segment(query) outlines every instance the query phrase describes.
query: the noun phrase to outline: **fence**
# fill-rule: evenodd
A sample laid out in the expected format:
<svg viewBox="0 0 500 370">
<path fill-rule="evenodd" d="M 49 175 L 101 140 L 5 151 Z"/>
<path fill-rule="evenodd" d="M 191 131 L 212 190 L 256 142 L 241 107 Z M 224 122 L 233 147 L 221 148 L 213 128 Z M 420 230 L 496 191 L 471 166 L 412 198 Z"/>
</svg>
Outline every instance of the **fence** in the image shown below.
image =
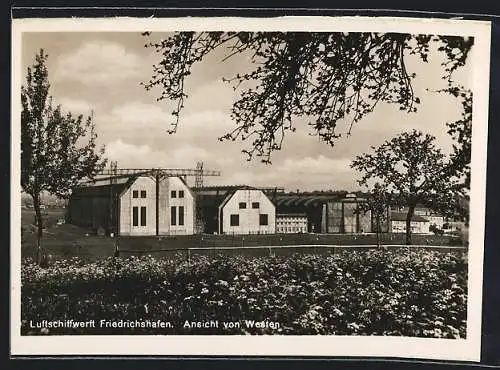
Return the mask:
<svg viewBox="0 0 500 370">
<path fill-rule="evenodd" d="M 384 249 L 399 249 L 403 248 L 408 250 L 415 249 L 423 249 L 441 251 L 450 251 L 463 252 L 467 250 L 465 247 L 457 246 L 445 246 L 413 245 L 409 246 L 403 245 L 385 245 L 381 247 L 374 245 L 328 245 L 317 244 L 313 245 L 283 245 L 261 246 L 233 247 L 203 247 L 181 248 L 174 248 L 150 250 L 133 250 L 127 249 L 119 250 L 119 255 L 124 257 L 134 255 L 141 255 L 170 256 L 181 253 L 189 263 L 192 256 L 197 255 L 209 256 L 214 258 L 222 255 L 226 256 L 235 255 L 258 256 L 279 256 L 297 253 L 332 254 L 345 250 L 363 250 L 383 248 Z"/>
<path fill-rule="evenodd" d="M 68 258 L 77 256 L 86 259 L 97 259 L 113 255 L 118 244 L 119 249 L 123 254 L 138 255 L 150 254 L 167 256 L 173 253 L 192 253 L 213 255 L 222 249 L 224 254 L 273 255 L 282 253 L 299 252 L 306 252 L 325 253 L 330 250 L 337 250 L 341 248 L 376 248 L 376 236 L 372 234 L 283 234 L 249 235 L 224 235 L 196 234 L 194 235 L 171 236 L 117 237 L 113 238 L 101 236 L 68 236 L 64 238 L 57 237 L 44 239 L 44 246 L 46 253 L 51 255 L 55 258 Z M 416 246 L 431 248 L 442 248 L 448 246 L 464 247 L 448 236 L 418 235 L 412 235 L 413 240 Z M 384 247 L 389 248 L 398 245 L 404 244 L 404 235 L 385 235 L 383 242 Z M 22 250 L 23 257 L 32 257 L 34 250 L 32 243 L 23 243 Z"/>
</svg>

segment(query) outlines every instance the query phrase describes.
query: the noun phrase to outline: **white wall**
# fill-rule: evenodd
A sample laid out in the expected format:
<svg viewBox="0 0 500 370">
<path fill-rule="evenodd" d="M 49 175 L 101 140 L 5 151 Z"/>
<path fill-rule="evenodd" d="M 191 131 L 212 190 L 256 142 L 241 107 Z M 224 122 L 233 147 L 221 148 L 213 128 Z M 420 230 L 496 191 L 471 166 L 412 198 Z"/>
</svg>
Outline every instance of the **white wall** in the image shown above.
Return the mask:
<svg viewBox="0 0 500 370">
<path fill-rule="evenodd" d="M 275 233 L 275 207 L 265 194 L 261 190 L 247 189 L 241 189 L 236 191 L 226 203 L 222 205 L 222 232 L 226 234 L 264 234 Z M 239 226 L 230 226 L 231 214 L 239 215 Z M 260 225 L 260 214 L 268 214 L 268 221 L 267 225 Z M 239 202 L 246 203 L 246 209 L 239 209 Z M 253 202 L 259 202 L 259 208 L 255 209 L 251 207 Z M 219 232 L 221 221 L 219 217 Z M 219 216 L 221 209 L 219 206 Z"/>
<path fill-rule="evenodd" d="M 156 235 L 156 183 L 154 177 L 144 176 L 140 176 L 122 195 L 120 201 L 120 235 Z M 159 235 L 182 235 L 194 233 L 194 199 L 192 194 L 184 182 L 179 177 L 167 177 L 160 180 L 159 186 L 158 203 L 159 207 L 158 214 Z M 141 214 L 140 207 L 146 207 L 146 226 L 141 226 Z M 138 226 L 133 226 L 133 207 L 138 206 Z M 176 206 L 176 225 L 171 225 L 171 207 Z M 179 225 L 179 207 L 184 206 L 184 221 L 183 225 Z M 133 190 L 138 191 L 138 198 L 133 198 Z M 146 191 L 146 198 L 141 198 L 141 191 Z M 171 191 L 176 191 L 176 198 L 171 198 Z M 181 199 L 178 192 L 183 190 L 184 194 Z"/>
<path fill-rule="evenodd" d="M 419 234 L 430 234 L 429 228 L 430 224 L 429 222 L 413 221 L 412 220 L 411 225 L 412 233 Z M 393 233 L 406 233 L 406 221 L 396 221 L 392 220 L 391 223 L 391 228 Z"/>
<path fill-rule="evenodd" d="M 146 176 L 142 176 L 137 178 L 133 184 L 123 193 L 120 199 L 120 235 L 156 235 L 156 190 L 155 181 L 152 177 Z M 141 226 L 141 214 L 140 207 L 146 207 L 146 226 Z M 138 207 L 138 226 L 133 226 L 133 207 Z M 133 198 L 133 191 L 138 191 L 138 198 Z M 141 191 L 146 191 L 146 198 L 141 198 Z"/>
<path fill-rule="evenodd" d="M 307 216 L 276 216 L 276 233 L 307 233 Z"/>
<path fill-rule="evenodd" d="M 189 235 L 194 233 L 194 197 L 184 182 L 179 177 L 166 177 L 160 181 L 159 218 L 159 231 L 160 235 Z M 181 205 L 184 209 L 183 212 L 184 218 L 183 225 L 179 225 L 179 214 Z M 171 212 L 171 207 L 175 207 L 176 219 L 175 225 L 172 225 Z M 175 192 L 176 197 L 172 197 L 172 192 Z M 181 190 L 183 193 L 183 198 L 180 197 Z"/>
<path fill-rule="evenodd" d="M 426 216 L 426 217 L 429 221 L 430 225 L 434 224 L 439 229 L 443 229 L 444 221 L 444 217 L 440 216 Z"/>
</svg>

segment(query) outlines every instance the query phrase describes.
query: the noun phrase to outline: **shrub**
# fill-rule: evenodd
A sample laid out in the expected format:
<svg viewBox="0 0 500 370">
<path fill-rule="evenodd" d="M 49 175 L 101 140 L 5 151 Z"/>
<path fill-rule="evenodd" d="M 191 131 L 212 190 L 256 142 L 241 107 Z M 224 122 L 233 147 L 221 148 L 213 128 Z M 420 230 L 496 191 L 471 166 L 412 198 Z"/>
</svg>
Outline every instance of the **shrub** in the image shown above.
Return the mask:
<svg viewBox="0 0 500 370">
<path fill-rule="evenodd" d="M 110 258 L 87 264 L 77 258 L 55 262 L 49 269 L 42 269 L 28 260 L 22 264 L 22 334 L 41 335 L 40 329 L 30 328 L 29 321 L 54 320 L 160 320 L 172 323 L 172 327 L 163 329 L 139 328 L 134 329 L 106 328 L 51 328 L 49 334 L 287 334 L 384 335 L 459 338 L 465 337 L 467 301 L 467 265 L 460 253 L 417 250 L 353 250 L 327 255 L 302 254 L 268 257 L 218 256 L 214 258 L 199 256 L 185 262 L 185 255 L 162 260 L 151 257 Z M 245 323 L 245 319 L 268 323 L 278 323 L 279 327 L 248 327 L 222 328 L 222 322 Z M 219 328 L 183 328 L 185 320 L 190 321 L 218 320 Z"/>
<path fill-rule="evenodd" d="M 436 235 L 442 235 L 444 234 L 444 230 L 439 229 L 435 224 L 431 224 L 428 230 Z"/>
</svg>

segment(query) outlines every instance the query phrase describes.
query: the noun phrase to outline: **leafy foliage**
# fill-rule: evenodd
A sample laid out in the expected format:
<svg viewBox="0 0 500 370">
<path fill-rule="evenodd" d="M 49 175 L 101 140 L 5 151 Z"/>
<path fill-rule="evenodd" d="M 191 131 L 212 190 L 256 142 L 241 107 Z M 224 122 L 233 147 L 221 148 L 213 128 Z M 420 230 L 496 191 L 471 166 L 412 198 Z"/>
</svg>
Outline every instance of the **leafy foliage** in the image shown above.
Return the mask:
<svg viewBox="0 0 500 370">
<path fill-rule="evenodd" d="M 467 261 L 460 253 L 420 250 L 371 250 L 367 251 L 351 250 L 328 255 L 304 254 L 269 257 L 218 256 L 213 258 L 198 256 L 188 262 L 181 256 L 165 259 L 150 258 L 106 259 L 85 265 L 78 259 L 57 262 L 46 270 L 26 260 L 22 266 L 22 334 L 41 335 L 40 329 L 29 328 L 29 320 L 139 320 L 144 319 L 170 321 L 174 327 L 167 329 L 129 329 L 97 328 L 78 329 L 60 328 L 52 329 L 47 334 L 292 334 L 381 335 L 447 338 L 464 338 L 466 334 L 467 288 Z M 183 328 L 184 320 L 193 321 L 217 320 L 221 322 L 250 320 L 279 323 L 279 327 L 248 328 L 243 325 L 238 328 Z"/>
<path fill-rule="evenodd" d="M 453 154 L 451 158 L 450 164 L 447 169 L 449 174 L 458 175 L 464 178 L 464 182 L 468 190 L 470 187 L 470 171 L 472 140 L 472 112 L 473 96 L 472 91 L 461 86 L 452 85 L 448 88 L 440 91 L 449 94 L 461 100 L 462 108 L 462 117 L 458 120 L 446 123 L 449 129 L 448 132 L 456 142 L 453 147 Z M 459 208 L 466 217 L 468 217 L 468 211 L 463 206 Z"/>
<path fill-rule="evenodd" d="M 190 76 L 192 67 L 217 49 L 224 54 L 222 61 L 230 60 L 237 55 L 246 56 L 253 64 L 249 70 L 224 79 L 236 90 L 241 89 L 240 99 L 233 103 L 232 116 L 236 124 L 235 129 L 223 136 L 220 140 L 252 139 L 251 147 L 242 151 L 251 159 L 255 155 L 266 163 L 270 163 L 272 152 L 281 149 L 283 140 L 287 131 L 295 131 L 293 117 L 304 117 L 308 119 L 313 133 L 332 146 L 341 135 L 337 127 L 339 122 L 345 121 L 350 122 L 349 135 L 354 124 L 373 111 L 379 102 L 394 103 L 407 112 L 415 112 L 420 100 L 413 92 L 412 81 L 416 75 L 407 69 L 405 60 L 410 54 L 427 63 L 431 44 L 438 45 L 438 51 L 445 55 L 443 66 L 443 78 L 451 84 L 453 72 L 465 64 L 474 39 L 448 36 L 416 35 L 397 33 L 349 33 L 287 32 L 178 32 L 160 41 L 150 41 L 145 45 L 154 49 L 161 57 L 160 63 L 153 66 L 152 78 L 143 84 L 147 90 L 157 88 L 161 91 L 157 99 L 172 101 L 177 105 L 171 114 L 176 118 L 169 133 L 176 131 L 187 94 L 185 92 L 185 80 Z M 143 34 L 149 37 L 150 31 Z"/>
<path fill-rule="evenodd" d="M 385 142 L 377 148 L 372 146 L 373 154 L 364 154 L 359 156 L 351 163 L 351 167 L 362 173 L 358 184 L 366 187 L 370 181 L 381 181 L 384 188 L 391 193 L 397 204 L 408 206 L 408 210 L 406 223 L 407 243 L 411 245 L 411 231 L 410 224 L 417 204 L 421 203 L 434 210 L 440 211 L 446 214 L 452 214 L 455 209 L 453 201 L 467 189 L 467 183 L 463 181 L 458 170 L 455 166 L 455 162 L 446 157 L 434 143 L 435 137 L 429 134 L 425 134 L 416 130 L 403 133 Z"/>
<path fill-rule="evenodd" d="M 431 224 L 429 227 L 429 231 L 435 234 L 436 235 L 442 235 L 444 234 L 444 230 L 438 228 L 435 224 Z"/>
<path fill-rule="evenodd" d="M 42 49 L 36 57 L 33 66 L 28 68 L 26 78 L 26 84 L 21 87 L 21 101 L 22 105 L 21 122 L 21 184 L 24 191 L 32 197 L 38 226 L 38 246 L 42 236 L 43 223 L 40 208 L 40 194 L 44 191 L 57 196 L 63 197 L 84 178 L 92 178 L 106 163 L 101 157 L 104 152 L 104 148 L 96 152 L 96 135 L 92 118 L 70 113 L 63 113 L 61 106 L 53 106 L 52 99 L 49 95 L 50 84 L 48 78 L 48 70 L 46 64 L 48 57 Z"/>
</svg>

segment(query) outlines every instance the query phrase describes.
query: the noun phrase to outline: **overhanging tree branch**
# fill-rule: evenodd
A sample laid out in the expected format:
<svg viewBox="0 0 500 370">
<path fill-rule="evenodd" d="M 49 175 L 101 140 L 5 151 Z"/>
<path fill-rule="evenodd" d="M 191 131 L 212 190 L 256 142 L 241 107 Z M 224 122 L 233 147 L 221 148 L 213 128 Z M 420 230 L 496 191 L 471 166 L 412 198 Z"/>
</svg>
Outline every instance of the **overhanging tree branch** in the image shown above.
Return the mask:
<svg viewBox="0 0 500 370">
<path fill-rule="evenodd" d="M 251 62 L 250 70 L 225 80 L 241 91 L 239 99 L 233 104 L 232 115 L 236 127 L 219 140 L 253 139 L 250 147 L 244 150 L 249 160 L 256 156 L 266 163 L 270 163 L 272 152 L 280 150 L 286 131 L 295 131 L 291 121 L 298 116 L 307 118 L 313 134 L 332 146 L 342 134 L 339 130 L 339 123 L 350 122 L 347 134 L 351 133 L 353 126 L 373 111 L 380 101 L 399 105 L 400 109 L 415 112 L 420 101 L 412 88 L 412 80 L 416 75 L 407 70 L 405 59 L 407 54 L 416 56 L 427 63 L 430 43 L 435 43 L 447 59 L 443 64 L 444 72 L 443 78 L 450 81 L 454 71 L 464 65 L 473 43 L 473 38 L 451 37 L 389 33 L 385 34 L 375 33 L 251 32 L 179 32 L 161 41 L 148 43 L 146 47 L 153 47 L 161 56 L 161 61 L 153 67 L 152 79 L 142 85 L 148 90 L 159 88 L 160 92 L 158 99 L 174 102 L 175 108 L 172 113 L 175 118 L 169 133 L 176 132 L 187 95 L 184 91 L 184 81 L 190 75 L 192 65 L 200 62 L 214 50 L 221 50 L 223 54 L 221 60 L 228 61 L 239 55 L 247 56 Z"/>
</svg>

